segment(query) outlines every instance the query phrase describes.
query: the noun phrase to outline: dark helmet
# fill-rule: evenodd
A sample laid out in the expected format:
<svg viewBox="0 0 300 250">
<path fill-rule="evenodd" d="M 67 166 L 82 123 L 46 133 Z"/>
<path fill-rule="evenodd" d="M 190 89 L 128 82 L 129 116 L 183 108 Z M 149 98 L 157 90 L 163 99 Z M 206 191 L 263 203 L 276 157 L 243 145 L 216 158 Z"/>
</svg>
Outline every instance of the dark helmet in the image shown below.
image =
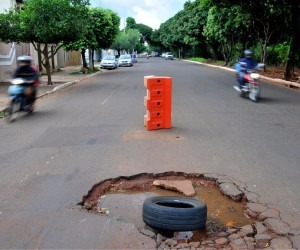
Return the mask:
<svg viewBox="0 0 300 250">
<path fill-rule="evenodd" d="M 31 65 L 32 61 L 32 57 L 31 56 L 23 55 L 24 56 L 20 56 L 17 58 L 17 62 L 21 62 L 24 63 Z"/>
<path fill-rule="evenodd" d="M 250 50 L 245 50 L 244 52 L 244 56 L 247 57 L 252 57 L 252 51 Z"/>
</svg>

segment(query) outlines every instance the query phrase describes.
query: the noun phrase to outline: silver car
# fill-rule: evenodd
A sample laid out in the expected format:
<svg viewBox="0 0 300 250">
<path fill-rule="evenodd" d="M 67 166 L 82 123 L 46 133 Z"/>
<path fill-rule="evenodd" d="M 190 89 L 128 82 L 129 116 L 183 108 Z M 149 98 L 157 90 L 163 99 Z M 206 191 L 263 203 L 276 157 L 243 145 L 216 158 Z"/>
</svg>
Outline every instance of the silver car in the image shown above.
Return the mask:
<svg viewBox="0 0 300 250">
<path fill-rule="evenodd" d="M 118 67 L 118 63 L 115 57 L 116 56 L 104 56 L 103 59 L 102 59 L 100 64 L 100 68 L 109 69 L 116 69 Z"/>
<path fill-rule="evenodd" d="M 133 61 L 130 55 L 128 54 L 124 54 L 126 55 L 121 55 L 119 59 L 119 67 L 128 66 L 133 66 Z"/>
<path fill-rule="evenodd" d="M 165 59 L 168 60 L 173 60 L 173 54 L 171 52 L 167 52 L 165 55 Z"/>
</svg>

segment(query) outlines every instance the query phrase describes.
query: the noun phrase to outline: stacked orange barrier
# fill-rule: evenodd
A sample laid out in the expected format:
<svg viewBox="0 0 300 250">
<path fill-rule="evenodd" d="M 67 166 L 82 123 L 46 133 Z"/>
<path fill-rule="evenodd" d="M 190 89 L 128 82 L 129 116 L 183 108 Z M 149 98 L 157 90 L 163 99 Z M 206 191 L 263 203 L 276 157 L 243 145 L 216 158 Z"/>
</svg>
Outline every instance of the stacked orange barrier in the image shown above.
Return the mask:
<svg viewBox="0 0 300 250">
<path fill-rule="evenodd" d="M 160 129 L 165 128 L 171 128 L 172 94 L 172 77 L 144 76 L 144 85 L 147 89 L 147 95 L 144 99 L 144 105 L 146 106 L 147 112 L 144 118 L 144 124 L 148 130 Z"/>
</svg>

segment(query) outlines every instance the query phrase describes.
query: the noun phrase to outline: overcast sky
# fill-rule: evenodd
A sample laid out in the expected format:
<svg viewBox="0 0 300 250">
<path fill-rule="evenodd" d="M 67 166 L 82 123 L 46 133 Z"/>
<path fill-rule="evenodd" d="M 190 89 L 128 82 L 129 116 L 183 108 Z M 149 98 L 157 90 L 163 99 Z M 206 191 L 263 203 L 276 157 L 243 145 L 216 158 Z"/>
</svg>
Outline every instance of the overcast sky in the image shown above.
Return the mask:
<svg viewBox="0 0 300 250">
<path fill-rule="evenodd" d="M 183 9 L 183 5 L 188 0 L 90 0 L 91 6 L 94 7 L 101 7 L 106 9 L 110 9 L 117 13 L 121 18 L 121 28 L 123 28 L 125 21 L 127 17 L 133 17 L 137 23 L 142 23 L 151 27 L 154 29 L 159 29 L 160 24 L 164 22 L 173 16 L 178 12 Z"/>
</svg>

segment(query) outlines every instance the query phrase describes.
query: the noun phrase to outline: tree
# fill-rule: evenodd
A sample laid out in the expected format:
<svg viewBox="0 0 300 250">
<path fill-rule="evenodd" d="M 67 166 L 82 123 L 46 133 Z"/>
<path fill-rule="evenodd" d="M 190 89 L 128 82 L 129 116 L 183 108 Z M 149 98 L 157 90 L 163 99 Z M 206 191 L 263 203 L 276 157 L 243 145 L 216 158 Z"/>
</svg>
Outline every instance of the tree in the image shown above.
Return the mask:
<svg viewBox="0 0 300 250">
<path fill-rule="evenodd" d="M 221 7 L 215 6 L 211 7 L 208 14 L 207 21 L 203 33 L 207 38 L 211 40 L 216 41 L 221 45 L 221 49 L 226 66 L 231 61 L 238 42 L 239 42 L 241 37 L 246 36 L 248 31 L 247 26 L 249 26 L 250 20 L 249 15 L 243 14 L 239 6 L 236 5 L 229 8 L 225 7 Z"/>
<path fill-rule="evenodd" d="M 129 52 L 138 50 L 140 43 L 140 34 L 138 30 L 134 29 L 130 29 L 125 32 L 127 33 L 121 32 L 119 32 L 119 33 L 112 45 L 112 47 L 120 52 L 122 50 Z"/>
<path fill-rule="evenodd" d="M 130 29 L 136 29 L 136 22 L 134 18 L 130 17 L 129 16 L 126 20 L 126 27 L 125 29 L 126 31 Z"/>
<path fill-rule="evenodd" d="M 91 8 L 88 10 L 87 25 L 85 35 L 80 39 L 74 42 L 66 44 L 65 47 L 68 50 L 74 50 L 81 51 L 83 66 L 85 68 L 87 68 L 87 64 L 85 54 L 86 50 L 90 48 L 90 66 L 93 70 L 94 66 L 94 61 L 93 59 L 94 51 L 100 49 L 105 48 L 105 49 L 111 46 L 112 42 L 115 38 L 117 34 L 119 28 L 120 20 L 119 16 L 114 12 L 110 10 L 99 8 Z"/>
<path fill-rule="evenodd" d="M 45 68 L 48 76 L 48 84 L 52 85 L 50 67 L 50 56 L 54 56 L 63 45 L 77 40 L 81 38 L 85 31 L 86 25 L 88 0 L 28 0 L 20 12 L 11 11 L 7 14 L 1 15 L 1 24 L 9 22 L 9 28 L 15 31 L 9 33 L 3 34 L 4 28 L 0 28 L 0 36 L 2 41 L 9 42 L 17 42 L 32 43 L 34 47 L 38 52 L 43 54 L 42 64 Z"/>
<path fill-rule="evenodd" d="M 154 30 L 151 36 L 151 42 L 150 46 L 152 50 L 152 51 L 156 51 L 161 53 L 166 50 L 167 50 L 162 43 L 161 39 L 160 38 L 161 31 L 159 28 L 158 30 Z"/>
<path fill-rule="evenodd" d="M 177 19 L 178 27 L 177 33 L 178 32 L 184 35 L 184 43 L 192 48 L 193 55 L 195 54 L 196 48 L 200 49 L 202 54 L 207 54 L 207 48 L 208 46 L 207 41 L 203 34 L 203 30 L 206 23 L 208 13 L 210 5 L 210 2 L 201 0 L 196 0 L 194 1 L 188 1 L 184 4 L 184 8 L 182 14 L 178 20 Z"/>
<path fill-rule="evenodd" d="M 139 23 L 140 24 L 136 24 L 136 29 L 140 32 L 141 36 L 141 41 L 142 43 L 147 42 L 149 44 L 151 44 L 151 36 L 153 32 L 153 29 L 150 27 L 146 25 Z"/>
<path fill-rule="evenodd" d="M 289 0 L 290 4 L 291 17 L 292 35 L 290 45 L 290 50 L 289 54 L 286 68 L 285 77 L 286 81 L 291 79 L 293 75 L 293 71 L 296 64 L 297 52 L 298 54 L 298 59 L 300 59 L 300 47 L 299 42 L 300 44 L 300 4 L 298 1 L 294 0 Z"/>
<path fill-rule="evenodd" d="M 285 73 L 285 77 L 288 81 L 292 77 L 294 68 L 297 62 L 296 58 L 300 56 L 299 39 L 300 41 L 300 2 L 297 0 L 253 0 L 249 1 L 229 0 L 217 1 L 219 0 L 211 0 L 215 4 L 223 6 L 227 6 L 240 5 L 244 13 L 249 13 L 258 39 L 261 40 L 262 48 L 262 61 L 264 62 L 267 56 L 267 48 L 269 44 L 276 44 L 276 43 L 289 41 L 290 47 L 290 51 Z"/>
<path fill-rule="evenodd" d="M 0 41 L 4 42 L 5 43 L 16 42 L 18 41 L 19 31 L 19 17 L 18 12 L 14 11 L 16 10 L 11 10 L 8 12 L 4 13 L 0 13 Z"/>
</svg>

